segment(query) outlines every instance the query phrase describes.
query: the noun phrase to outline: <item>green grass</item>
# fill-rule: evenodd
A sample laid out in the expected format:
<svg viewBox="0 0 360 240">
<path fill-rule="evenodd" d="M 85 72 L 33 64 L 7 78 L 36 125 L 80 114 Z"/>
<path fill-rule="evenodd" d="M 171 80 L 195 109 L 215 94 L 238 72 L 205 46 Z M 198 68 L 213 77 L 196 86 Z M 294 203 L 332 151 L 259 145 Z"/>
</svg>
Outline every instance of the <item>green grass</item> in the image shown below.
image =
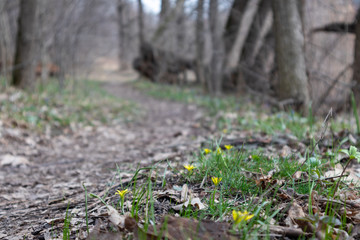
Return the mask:
<svg viewBox="0 0 360 240">
<path fill-rule="evenodd" d="M 132 85 L 141 90 L 147 94 L 154 97 L 161 99 L 165 99 L 182 102 L 190 104 L 195 104 L 205 108 L 211 116 L 215 116 L 217 114 L 222 111 L 235 111 L 245 107 L 240 104 L 242 100 L 237 99 L 236 97 L 216 98 L 201 93 L 201 89 L 196 87 L 182 87 L 171 85 L 165 85 L 155 84 L 151 82 L 147 81 L 135 81 Z"/>
<path fill-rule="evenodd" d="M 110 95 L 102 88 L 99 82 L 84 80 L 68 81 L 64 89 L 60 89 L 58 84 L 54 79 L 45 85 L 36 87 L 35 91 L 29 92 L 22 91 L 12 88 L 3 89 L 7 97 L 0 103 L 1 115 L 1 119 L 6 120 L 14 121 L 18 124 L 25 124 L 31 128 L 37 129 L 43 131 L 48 126 L 54 129 L 61 129 L 67 127 L 71 127 L 73 123 L 80 126 L 95 125 L 101 123 L 105 124 L 113 122 L 126 121 L 130 121 L 138 113 L 138 109 L 135 104 Z"/>
<path fill-rule="evenodd" d="M 234 147 L 230 149 L 219 149 L 218 144 L 209 144 L 208 148 L 212 150 L 211 153 L 205 154 L 202 148 L 192 159 L 193 170 L 188 170 L 176 163 L 169 163 L 165 167 L 158 164 L 148 168 L 143 168 L 136 171 L 132 180 L 126 186 L 122 185 L 120 190 L 128 189 L 133 192 L 125 197 L 132 202 L 131 208 L 125 208 L 125 212 L 130 212 L 132 217 L 141 222 L 145 233 L 150 225 L 155 226 L 158 217 L 155 204 L 157 197 L 155 192 L 172 188 L 175 180 L 168 179 L 164 180 L 164 168 L 169 169 L 173 176 L 177 176 L 176 184 L 180 185 L 187 184 L 190 189 L 197 188 L 201 185 L 202 191 L 201 200 L 207 207 L 201 210 L 190 205 L 179 212 L 171 209 L 167 213 L 173 215 L 177 214 L 182 217 L 200 220 L 208 219 L 218 222 L 226 221 L 232 224 L 232 214 L 234 210 L 243 212 L 248 211 L 249 215 L 254 215 L 250 220 L 241 222 L 238 226 L 234 224 L 232 231 L 236 234 L 240 234 L 240 239 L 251 239 L 256 238 L 261 234 L 270 234 L 263 228 L 272 225 L 282 224 L 288 213 L 278 206 L 282 203 L 289 207 L 294 200 L 281 198 L 280 189 L 293 189 L 295 193 L 310 197 L 315 191 L 319 196 L 329 199 L 334 198 L 332 193 L 336 183 L 321 179 L 325 171 L 329 169 L 328 163 L 330 160 L 328 156 L 316 154 L 307 160 L 305 164 L 301 165 L 298 160 L 299 156 L 279 157 L 267 157 L 262 148 L 255 151 L 248 151 L 240 147 Z M 333 219 L 341 216 L 341 228 L 346 230 L 347 219 L 340 212 L 340 206 L 332 205 L 330 201 L 322 217 L 312 212 L 311 207 L 304 221 L 309 221 L 312 225 L 325 224 L 330 228 L 328 234 L 333 233 L 331 229 L 335 227 Z M 302 182 L 302 179 L 295 181 L 292 177 L 295 171 L 300 171 L 310 177 Z M 215 185 L 211 177 L 221 178 L 220 184 Z M 159 181 L 155 181 L 149 176 L 154 176 L 153 171 L 155 171 Z M 273 174 L 268 176 L 269 172 L 275 170 Z M 118 205 L 119 213 L 123 210 Z M 136 179 L 147 179 L 140 182 Z M 312 205 L 311 197 L 308 204 Z M 334 150 L 335 156 L 338 151 Z M 338 200 L 338 196 L 333 199 Z"/>
<path fill-rule="evenodd" d="M 147 81 L 138 80 L 133 83 L 134 87 L 153 97 L 190 104 L 194 104 L 203 108 L 215 123 L 218 129 L 230 132 L 233 130 L 241 130 L 239 131 L 249 130 L 254 132 L 263 133 L 270 135 L 283 134 L 290 134 L 296 137 L 300 140 L 307 138 L 312 138 L 315 133 L 320 131 L 322 127 L 322 118 L 316 117 L 311 115 L 304 117 L 297 113 L 291 110 L 285 112 L 272 109 L 268 106 L 261 105 L 254 97 L 246 95 L 240 96 L 228 95 L 221 97 L 213 97 L 204 93 L 199 87 L 183 87 L 171 85 L 157 84 Z M 344 118 L 350 119 L 350 116 L 345 116 L 337 120 L 330 121 L 331 128 L 335 130 L 350 129 L 354 128 L 349 121 L 344 121 Z M 308 111 L 311 112 L 311 106 Z"/>
<path fill-rule="evenodd" d="M 186 183 L 190 189 L 200 189 L 203 193 L 200 197 L 206 208 L 201 210 L 190 205 L 180 211 L 170 209 L 165 213 L 199 220 L 208 219 L 219 222 L 227 222 L 233 225 L 232 232 L 238 235 L 240 239 L 255 239 L 261 234 L 266 237 L 269 233 L 268 225 L 283 224 L 288 213 L 280 205 L 289 207 L 294 199 L 282 200 L 280 192 L 290 189 L 301 196 L 310 196 L 315 193 L 324 198 L 338 200 L 333 193 L 337 183 L 322 178 L 325 172 L 335 165 L 335 159 L 343 142 L 335 143 L 326 153 L 316 151 L 312 152 L 313 141 L 309 144 L 307 152 L 301 157 L 299 153 L 285 158 L 275 154 L 269 155 L 266 149 L 247 150 L 241 146 L 235 146 L 231 149 L 219 149 L 220 141 L 205 146 L 213 151 L 206 155 L 202 148 L 189 159 L 196 168 L 190 172 L 177 162 L 160 163 L 134 171 L 134 177 L 126 184 L 120 183 L 120 190 L 128 189 L 132 192 L 124 196 L 126 201 L 131 201 L 131 206 L 125 204 L 113 191 L 107 191 L 102 197 L 92 193 L 88 196 L 99 198 L 103 204 L 117 208 L 119 213 L 130 212 L 131 216 L 142 224 L 144 232 L 158 222 L 159 217 L 157 198 L 156 192 L 169 189 L 174 189 L 174 185 L 181 186 Z M 133 104 L 109 95 L 101 88 L 100 83 L 89 81 L 80 81 L 76 86 L 69 84 L 61 92 L 55 81 L 31 93 L 22 92 L 12 89 L 5 90 L 8 98 L 0 103 L 1 119 L 12 119 L 26 124 L 37 129 L 44 130 L 47 125 L 60 128 L 69 127 L 73 123 L 84 125 L 94 125 L 99 122 L 104 123 L 129 120 L 136 116 L 138 108 Z M 300 140 L 319 135 L 323 123 L 312 116 L 305 118 L 291 111 L 271 113 L 271 109 L 252 103 L 248 97 L 229 97 L 215 98 L 202 94 L 200 89 L 153 84 L 149 82 L 136 81 L 134 86 L 154 97 L 198 105 L 205 109 L 220 130 L 249 131 L 253 133 L 264 133 L 268 135 L 286 134 L 294 135 Z M 330 199 L 324 212 L 320 212 L 325 215 L 319 218 L 310 207 L 305 220 L 313 225 L 324 224 L 330 228 L 335 226 L 329 219 L 341 216 L 341 228 L 345 230 L 348 223 L 339 206 L 332 205 Z M 235 226 L 232 219 L 232 211 L 247 211 L 254 217 Z M 71 215 L 66 210 L 63 233 L 64 239 L 68 239 Z M 86 230 L 89 231 L 87 190 L 84 186 L 85 194 L 85 214 Z M 338 123 L 331 120 L 330 127 L 334 130 L 339 130 L 350 125 L 343 122 Z M 297 171 L 307 174 L 308 179 L 296 180 L 291 177 Z M 221 178 L 221 182 L 216 187 L 211 177 Z M 299 161 L 300 157 L 307 160 L 302 166 Z M 120 177 L 120 168 L 113 171 Z M 154 170 L 157 181 L 151 177 Z M 312 204 L 312 199 L 308 197 L 308 205 Z M 168 204 L 177 205 L 170 199 Z M 342 184 L 339 189 L 346 189 Z M 113 185 L 119 184 L 113 181 Z"/>
<path fill-rule="evenodd" d="M 70 239 L 71 231 L 70 226 L 71 228 L 71 213 L 69 213 L 69 203 L 66 210 L 66 214 L 64 219 L 63 236 L 63 240 L 68 240 Z"/>
</svg>

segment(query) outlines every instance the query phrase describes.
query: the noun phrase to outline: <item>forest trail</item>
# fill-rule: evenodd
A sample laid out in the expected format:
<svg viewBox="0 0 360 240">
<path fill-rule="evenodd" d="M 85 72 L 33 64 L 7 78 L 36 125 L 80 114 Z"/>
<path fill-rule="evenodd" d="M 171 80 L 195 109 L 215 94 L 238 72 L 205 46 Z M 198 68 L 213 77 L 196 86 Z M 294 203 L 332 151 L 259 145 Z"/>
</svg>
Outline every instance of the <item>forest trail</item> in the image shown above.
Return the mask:
<svg viewBox="0 0 360 240">
<path fill-rule="evenodd" d="M 138 167 L 149 166 L 156 162 L 168 159 L 186 163 L 186 154 L 200 146 L 205 131 L 198 122 L 202 117 L 202 111 L 196 106 L 154 99 L 144 95 L 131 87 L 126 81 L 114 82 L 105 81 L 102 86 L 111 94 L 126 100 L 134 101 L 144 112 L 138 120 L 107 126 L 103 125 L 78 129 L 72 133 L 58 135 L 50 138 L 24 129 L 12 129 L 5 124 L 1 125 L 0 148 L 0 155 L 9 159 L 11 163 L 2 160 L 0 167 L 0 239 L 49 239 L 62 233 L 67 207 L 73 215 L 71 225 L 77 228 L 80 239 L 86 237 L 85 212 L 85 192 L 82 186 L 84 182 L 88 192 L 99 194 L 105 193 L 109 186 L 119 186 L 119 180 L 115 178 L 120 176 L 123 180 L 132 176 Z M 99 209 L 101 205 L 92 198 L 89 203 L 89 224 L 94 225 L 94 221 L 102 216 Z"/>
</svg>

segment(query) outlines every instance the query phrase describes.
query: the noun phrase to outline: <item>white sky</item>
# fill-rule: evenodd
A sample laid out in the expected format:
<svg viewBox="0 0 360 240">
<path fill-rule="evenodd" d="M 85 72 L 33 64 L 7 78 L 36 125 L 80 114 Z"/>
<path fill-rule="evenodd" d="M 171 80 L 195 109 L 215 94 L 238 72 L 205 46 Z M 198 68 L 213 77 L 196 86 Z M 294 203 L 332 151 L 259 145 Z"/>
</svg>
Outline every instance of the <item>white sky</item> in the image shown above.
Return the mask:
<svg viewBox="0 0 360 240">
<path fill-rule="evenodd" d="M 155 13 L 159 13 L 160 9 L 160 0 L 143 0 L 144 7 L 145 7 L 147 11 L 150 11 Z"/>
</svg>

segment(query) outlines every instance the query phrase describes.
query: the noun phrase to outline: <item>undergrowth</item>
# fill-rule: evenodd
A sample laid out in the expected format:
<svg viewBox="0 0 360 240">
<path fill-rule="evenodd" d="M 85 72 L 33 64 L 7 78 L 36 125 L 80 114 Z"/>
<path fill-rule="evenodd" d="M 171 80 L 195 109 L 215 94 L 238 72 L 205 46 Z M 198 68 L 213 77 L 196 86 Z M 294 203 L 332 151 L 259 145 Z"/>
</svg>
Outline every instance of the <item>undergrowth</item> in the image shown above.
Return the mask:
<svg viewBox="0 0 360 240">
<path fill-rule="evenodd" d="M 94 125 L 102 123 L 103 124 L 112 122 L 131 121 L 139 110 L 135 104 L 110 95 L 102 88 L 99 82 L 84 80 L 68 80 L 64 88 L 60 88 L 57 80 L 50 80 L 47 84 L 41 85 L 37 85 L 33 91 L 28 92 L 9 87 L 5 87 L 1 96 L 0 108 L 1 112 L 1 120 L 6 121 L 15 126 L 24 126 L 43 131 L 47 128 L 57 129 L 60 130 L 67 127 Z"/>
<path fill-rule="evenodd" d="M 237 96 L 230 94 L 220 97 L 213 97 L 203 93 L 202 89 L 194 86 L 178 86 L 152 83 L 148 81 L 138 80 L 133 82 L 134 87 L 153 97 L 175 101 L 183 102 L 189 104 L 194 104 L 202 107 L 205 111 L 215 123 L 218 129 L 227 133 L 233 130 L 260 132 L 270 135 L 281 134 L 290 134 L 296 137 L 300 140 L 307 138 L 312 138 L 314 134 L 320 131 L 322 126 L 322 119 L 311 114 L 311 108 L 310 106 L 308 116 L 304 117 L 297 113 L 291 110 L 285 111 L 280 111 L 258 101 L 255 96 L 247 95 Z M 331 127 L 334 131 L 338 131 L 346 129 L 354 130 L 356 124 L 350 116 L 343 116 L 331 121 Z"/>
<path fill-rule="evenodd" d="M 151 225 L 154 230 L 160 217 L 158 211 L 161 205 L 177 206 L 168 209 L 167 214 L 200 221 L 209 220 L 228 223 L 232 227 L 230 233 L 242 239 L 256 239 L 271 236 L 269 226 L 282 225 L 288 224 L 289 218 L 299 217 L 294 220 L 309 225 L 309 235 L 304 235 L 299 239 L 306 239 L 313 234 L 321 234 L 326 239 L 333 239 L 343 234 L 351 234 L 352 228 L 351 222 L 344 208 L 346 204 L 339 191 L 354 194 L 359 190 L 359 186 L 350 187 L 346 184 L 339 184 L 343 176 L 339 176 L 333 180 L 324 176 L 325 172 L 330 169 L 333 158 L 316 152 L 310 157 L 308 152 L 303 156 L 306 160 L 305 164 L 298 160 L 299 156 L 292 155 L 288 157 L 272 157 L 266 156 L 261 148 L 255 151 L 249 151 L 239 146 L 226 145 L 221 147 L 215 141 L 194 155 L 190 164 L 184 166 L 175 162 L 159 163 L 147 168 L 137 169 L 131 181 L 124 185 L 120 182 L 121 189 L 114 195 L 99 197 L 105 205 L 110 204 L 122 214 L 126 212 L 143 226 L 139 231 L 147 232 Z M 201 199 L 195 204 L 181 204 L 174 198 L 176 191 L 180 195 L 187 191 L 189 202 L 196 198 Z M 341 150 L 351 158 L 360 158 L 360 153 L 352 146 L 349 151 Z M 332 149 L 333 156 L 339 155 L 340 150 Z M 299 216 L 294 216 L 289 211 L 301 212 Z M 114 201 L 116 194 L 120 195 L 117 205 Z M 156 232 L 151 235 L 158 237 L 163 236 Z M 129 201 L 128 205 L 124 207 L 124 199 Z M 324 199 L 323 205 L 318 203 L 319 199 Z M 166 190 L 172 192 L 165 195 Z M 184 232 L 188 231 L 185 225 Z"/>
<path fill-rule="evenodd" d="M 313 116 L 303 117 L 291 111 L 272 113 L 272 109 L 251 103 L 248 98 L 233 97 L 214 98 L 201 94 L 199 89 L 182 88 L 137 81 L 133 85 L 152 96 L 199 105 L 204 108 L 224 135 L 236 131 L 260 132 L 270 135 L 282 134 L 296 136 L 298 140 L 310 139 L 304 152 L 300 151 L 283 156 L 278 152 L 269 154 L 269 149 L 259 146 L 252 150 L 241 144 L 235 145 L 223 145 L 221 140 L 208 143 L 191 156 L 188 163 L 164 161 L 132 172 L 133 177 L 124 184 L 120 168 L 114 170 L 116 180 L 102 196 L 90 193 L 89 197 L 101 199 L 99 204 L 116 209 L 120 215 L 128 214 L 139 223 L 139 231 L 145 232 L 154 228 L 153 239 L 161 238 L 163 232 L 167 232 L 167 226 L 161 226 L 161 232 L 156 232 L 160 218 L 169 215 L 200 221 L 208 220 L 228 224 L 230 228 L 229 234 L 240 239 L 249 239 L 270 238 L 271 234 L 270 226 L 285 226 L 291 221 L 308 226 L 308 232 L 296 239 L 306 239 L 320 235 L 325 239 L 336 239 L 342 234 L 351 234 L 352 228 L 351 216 L 347 212 L 350 206 L 346 205 L 348 195 L 358 195 L 359 185 L 343 182 L 343 174 L 328 178 L 325 173 L 339 164 L 346 168 L 352 158 L 360 157 L 360 153 L 353 147 L 348 150 L 339 150 L 350 145 L 349 137 L 336 141 L 330 138 L 327 145 L 320 148 L 317 141 L 323 140 L 313 138 L 322 131 L 323 122 Z M 67 85 L 65 89 L 60 89 L 54 81 L 29 93 L 7 88 L 1 96 L 1 120 L 24 123 L 36 129 L 43 130 L 49 125 L 62 128 L 69 127 L 74 123 L 85 125 L 131 120 L 137 110 L 134 104 L 108 95 L 97 82 L 83 81 Z M 71 216 L 66 209 L 62 239 L 68 239 L 72 233 Z M 88 192 L 84 185 L 85 195 L 85 204 L 84 225 L 88 234 L 92 228 L 89 223 Z M 340 129 L 347 125 L 335 123 L 329 120 L 330 129 Z M 347 154 L 348 161 L 341 162 L 340 152 Z M 179 200 L 182 195 L 186 195 L 185 201 Z M 300 212 L 299 216 L 294 216 L 292 212 Z M 109 231 L 119 231 L 112 226 Z M 185 226 L 183 231 L 187 231 L 190 226 Z M 191 202 L 197 198 L 196 204 Z"/>
</svg>

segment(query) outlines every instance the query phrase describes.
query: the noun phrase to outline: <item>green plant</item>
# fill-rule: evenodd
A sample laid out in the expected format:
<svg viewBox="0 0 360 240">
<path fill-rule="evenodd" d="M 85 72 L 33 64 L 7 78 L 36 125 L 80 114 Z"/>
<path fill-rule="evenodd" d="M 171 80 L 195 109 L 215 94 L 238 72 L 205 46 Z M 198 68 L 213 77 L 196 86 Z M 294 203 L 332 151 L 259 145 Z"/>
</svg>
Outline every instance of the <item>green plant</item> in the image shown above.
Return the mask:
<svg viewBox="0 0 360 240">
<path fill-rule="evenodd" d="M 355 98 L 353 92 L 351 92 L 351 102 L 353 110 L 353 113 L 355 117 L 356 121 L 357 130 L 357 134 L 360 134 L 360 123 L 359 116 L 357 110 L 357 106 Z"/>
<path fill-rule="evenodd" d="M 84 182 L 83 184 L 82 184 L 82 185 L 85 191 L 85 211 L 86 225 L 86 229 L 88 234 L 89 234 L 89 230 L 88 215 L 88 198 L 87 189 Z"/>
<path fill-rule="evenodd" d="M 70 238 L 70 232 L 71 232 L 70 228 L 71 218 L 71 214 L 69 214 L 69 208 L 70 204 L 69 202 L 66 210 L 66 213 L 64 221 L 63 234 L 63 240 L 69 240 Z"/>
<path fill-rule="evenodd" d="M 355 146 L 350 146 L 349 150 L 343 149 L 342 149 L 339 151 L 347 155 L 348 155 L 348 160 L 344 167 L 339 179 L 338 180 L 334 190 L 333 194 L 334 196 L 339 186 L 341 179 L 350 163 L 353 159 L 356 159 L 359 163 L 360 161 L 360 153 Z"/>
<path fill-rule="evenodd" d="M 114 194 L 116 194 L 120 196 L 120 200 L 118 200 L 122 203 L 121 204 L 122 213 L 125 214 L 124 207 L 124 203 L 125 195 L 130 191 L 127 189 L 123 190 L 116 190 L 118 191 Z"/>
</svg>

